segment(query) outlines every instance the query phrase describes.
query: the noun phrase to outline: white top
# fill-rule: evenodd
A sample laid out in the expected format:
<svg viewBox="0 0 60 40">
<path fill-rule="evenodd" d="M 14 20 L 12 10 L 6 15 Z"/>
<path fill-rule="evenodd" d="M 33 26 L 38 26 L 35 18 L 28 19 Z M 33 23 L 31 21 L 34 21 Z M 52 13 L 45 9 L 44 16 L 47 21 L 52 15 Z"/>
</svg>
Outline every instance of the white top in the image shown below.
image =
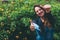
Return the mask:
<svg viewBox="0 0 60 40">
<path fill-rule="evenodd" d="M 40 26 L 35 23 L 33 23 L 36 30 L 37 30 L 41 31 L 39 27 Z"/>
</svg>

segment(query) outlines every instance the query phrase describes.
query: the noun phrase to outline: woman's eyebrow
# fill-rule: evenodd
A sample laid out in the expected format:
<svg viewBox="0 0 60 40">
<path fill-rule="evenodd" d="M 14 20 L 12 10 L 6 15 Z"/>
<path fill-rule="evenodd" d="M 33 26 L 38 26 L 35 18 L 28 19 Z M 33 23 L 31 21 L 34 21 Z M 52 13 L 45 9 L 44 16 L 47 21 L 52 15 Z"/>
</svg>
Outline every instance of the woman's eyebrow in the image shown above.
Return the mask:
<svg viewBox="0 0 60 40">
<path fill-rule="evenodd" d="M 40 8 L 39 10 L 41 10 Z"/>
</svg>

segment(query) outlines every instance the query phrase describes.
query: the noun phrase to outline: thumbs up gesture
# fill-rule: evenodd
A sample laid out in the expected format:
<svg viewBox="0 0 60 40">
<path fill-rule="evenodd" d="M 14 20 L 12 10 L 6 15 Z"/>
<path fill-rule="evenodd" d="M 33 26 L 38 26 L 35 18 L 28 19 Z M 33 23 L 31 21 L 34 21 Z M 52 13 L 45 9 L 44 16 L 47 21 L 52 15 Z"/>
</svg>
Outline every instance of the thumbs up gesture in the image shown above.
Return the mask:
<svg viewBox="0 0 60 40">
<path fill-rule="evenodd" d="M 34 25 L 32 20 L 30 20 L 31 25 L 30 26 L 30 30 L 33 31 L 35 30 Z"/>
</svg>

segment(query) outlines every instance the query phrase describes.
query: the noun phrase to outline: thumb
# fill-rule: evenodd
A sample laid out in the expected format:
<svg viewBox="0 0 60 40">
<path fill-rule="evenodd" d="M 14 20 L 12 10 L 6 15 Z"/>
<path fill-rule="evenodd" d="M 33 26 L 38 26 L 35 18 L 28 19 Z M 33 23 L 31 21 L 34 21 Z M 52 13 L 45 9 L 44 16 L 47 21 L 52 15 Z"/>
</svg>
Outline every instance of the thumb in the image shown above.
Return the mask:
<svg viewBox="0 0 60 40">
<path fill-rule="evenodd" d="M 33 25 L 33 21 L 31 19 L 30 21 L 31 25 Z"/>
</svg>

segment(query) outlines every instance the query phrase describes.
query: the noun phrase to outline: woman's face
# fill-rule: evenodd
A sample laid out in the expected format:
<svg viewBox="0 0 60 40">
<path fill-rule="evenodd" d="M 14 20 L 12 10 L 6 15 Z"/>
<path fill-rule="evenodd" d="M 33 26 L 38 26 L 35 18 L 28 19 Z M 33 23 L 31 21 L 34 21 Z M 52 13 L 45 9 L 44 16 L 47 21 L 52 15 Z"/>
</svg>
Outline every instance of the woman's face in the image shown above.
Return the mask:
<svg viewBox="0 0 60 40">
<path fill-rule="evenodd" d="M 36 13 L 39 17 L 43 17 L 44 15 L 44 10 L 39 7 L 35 7 L 35 11 Z"/>
</svg>

